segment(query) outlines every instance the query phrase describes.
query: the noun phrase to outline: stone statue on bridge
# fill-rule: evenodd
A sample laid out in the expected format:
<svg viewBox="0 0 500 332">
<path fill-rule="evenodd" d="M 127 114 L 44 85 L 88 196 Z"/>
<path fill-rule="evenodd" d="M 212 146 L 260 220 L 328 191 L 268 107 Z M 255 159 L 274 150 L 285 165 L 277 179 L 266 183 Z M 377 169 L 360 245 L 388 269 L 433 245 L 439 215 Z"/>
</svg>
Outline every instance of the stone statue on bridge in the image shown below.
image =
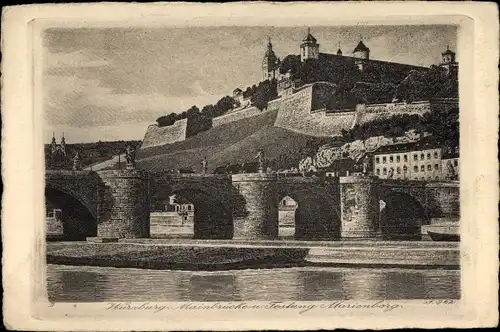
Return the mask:
<svg viewBox="0 0 500 332">
<path fill-rule="evenodd" d="M 206 159 L 206 157 L 204 157 L 201 163 L 202 165 L 202 172 L 203 174 L 207 174 L 208 167 L 208 163 Z"/>
<path fill-rule="evenodd" d="M 75 171 L 78 171 L 82 169 L 81 164 L 81 162 L 80 157 L 78 152 L 76 152 L 75 156 L 73 158 L 73 168 L 71 168 Z"/>
<path fill-rule="evenodd" d="M 256 159 L 258 160 L 258 169 L 259 173 L 263 173 L 264 171 L 264 152 L 262 148 L 260 148 L 255 158 Z"/>
<path fill-rule="evenodd" d="M 388 176 L 387 177 L 388 179 L 392 179 L 394 175 L 394 169 L 392 168 L 390 168 L 388 172 Z"/>
<path fill-rule="evenodd" d="M 363 160 L 363 175 L 368 175 L 370 163 L 370 159 L 368 155 L 365 155 L 364 159 Z"/>
<path fill-rule="evenodd" d="M 126 161 L 127 163 L 126 168 L 129 169 L 135 169 L 135 150 L 132 146 L 128 145 L 126 149 Z"/>
</svg>

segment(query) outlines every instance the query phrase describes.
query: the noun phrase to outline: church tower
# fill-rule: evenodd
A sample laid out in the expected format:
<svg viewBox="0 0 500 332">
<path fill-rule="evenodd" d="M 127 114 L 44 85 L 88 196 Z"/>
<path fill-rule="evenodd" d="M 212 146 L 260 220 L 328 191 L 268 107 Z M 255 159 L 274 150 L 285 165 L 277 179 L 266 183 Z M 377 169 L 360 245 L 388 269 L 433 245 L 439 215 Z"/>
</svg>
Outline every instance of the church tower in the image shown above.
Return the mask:
<svg viewBox="0 0 500 332">
<path fill-rule="evenodd" d="M 272 48 L 271 38 L 268 38 L 267 50 L 266 51 L 263 59 L 262 66 L 263 76 L 263 80 L 269 80 L 276 79 L 277 77 L 277 71 L 279 64 L 279 60 L 276 56 Z"/>
<path fill-rule="evenodd" d="M 439 66 L 445 69 L 448 75 L 456 75 L 457 73 L 458 64 L 455 59 L 456 58 L 456 54 L 448 48 L 450 47 L 448 45 L 446 51 L 442 53 L 442 62 Z"/>
<path fill-rule="evenodd" d="M 55 134 L 53 131 L 53 135 L 51 143 L 51 151 L 52 155 L 54 154 L 57 148 L 56 137 L 55 139 Z"/>
<path fill-rule="evenodd" d="M 63 155 L 66 156 L 65 141 L 64 133 L 63 132 L 60 145 L 60 149 Z"/>
<path fill-rule="evenodd" d="M 318 59 L 319 57 L 319 44 L 318 44 L 316 39 L 312 36 L 310 32 L 310 28 L 308 28 L 308 31 L 306 37 L 302 40 L 302 44 L 300 45 L 301 55 L 301 62 L 303 62 L 307 60 L 308 59 Z"/>
</svg>

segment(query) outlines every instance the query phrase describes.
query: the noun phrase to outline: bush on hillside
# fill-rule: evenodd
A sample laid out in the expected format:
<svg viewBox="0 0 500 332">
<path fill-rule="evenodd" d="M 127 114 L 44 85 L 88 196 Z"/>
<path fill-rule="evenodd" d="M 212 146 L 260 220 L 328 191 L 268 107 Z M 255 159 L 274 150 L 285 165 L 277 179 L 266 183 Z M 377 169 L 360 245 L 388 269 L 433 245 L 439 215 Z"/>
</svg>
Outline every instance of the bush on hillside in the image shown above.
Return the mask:
<svg viewBox="0 0 500 332">
<path fill-rule="evenodd" d="M 251 103 L 260 110 L 266 109 L 269 101 L 277 97 L 277 85 L 276 80 L 270 80 L 272 81 L 267 80 L 262 82 L 260 82 L 251 98 Z"/>
<path fill-rule="evenodd" d="M 402 136 L 406 132 L 413 129 L 418 133 L 427 133 L 431 134 L 431 140 L 444 147 L 455 147 L 459 145 L 459 125 L 458 118 L 459 112 L 457 107 L 452 109 L 426 113 L 422 116 L 415 114 L 401 114 L 395 115 L 388 119 L 380 119 L 361 125 L 355 125 L 352 129 L 346 130 L 342 130 L 342 135 L 347 141 L 362 140 L 375 136 L 393 137 Z"/>
</svg>

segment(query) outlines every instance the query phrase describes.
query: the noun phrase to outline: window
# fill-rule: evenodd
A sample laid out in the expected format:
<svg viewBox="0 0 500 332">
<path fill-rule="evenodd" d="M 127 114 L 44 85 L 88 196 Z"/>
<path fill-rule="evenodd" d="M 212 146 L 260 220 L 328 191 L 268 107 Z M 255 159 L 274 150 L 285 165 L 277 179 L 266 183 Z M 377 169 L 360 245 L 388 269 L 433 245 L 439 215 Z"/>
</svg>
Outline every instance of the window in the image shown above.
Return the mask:
<svg viewBox="0 0 500 332">
<path fill-rule="evenodd" d="M 401 174 L 401 168 L 399 167 L 397 167 L 397 174 Z"/>
<path fill-rule="evenodd" d="M 414 161 L 417 161 L 418 159 L 418 158 L 417 154 L 414 154 Z"/>
<path fill-rule="evenodd" d="M 408 157 L 405 153 L 404 158 L 404 162 L 408 162 Z"/>
<path fill-rule="evenodd" d="M 376 157 L 376 163 L 378 164 L 380 161 L 379 157 Z"/>
<path fill-rule="evenodd" d="M 421 177 L 421 180 L 424 181 L 425 179 L 425 177 Z"/>
<path fill-rule="evenodd" d="M 437 159 L 438 159 L 438 152 L 436 152 L 438 151 L 434 152 L 434 158 Z"/>
<path fill-rule="evenodd" d="M 387 173 L 387 169 L 385 168 L 383 168 L 383 175 L 386 175 Z"/>
<path fill-rule="evenodd" d="M 424 172 L 425 171 L 425 167 L 426 166 L 422 165 L 421 164 L 420 171 Z"/>
<path fill-rule="evenodd" d="M 400 155 L 396 156 L 396 162 L 400 162 L 400 156 L 398 156 Z"/>
<path fill-rule="evenodd" d="M 435 180 L 439 180 L 439 176 L 437 176 L 436 175 Z"/>
<path fill-rule="evenodd" d="M 421 152 L 420 159 L 422 160 L 426 159 L 425 158 L 424 154 L 422 153 Z"/>
<path fill-rule="evenodd" d="M 431 158 L 431 154 L 429 153 L 427 153 L 427 159 L 430 160 Z"/>
<path fill-rule="evenodd" d="M 438 170 L 439 168 L 439 164 L 435 164 L 434 167 L 435 170 Z"/>
<path fill-rule="evenodd" d="M 418 172 L 418 166 L 414 166 L 414 172 Z"/>
<path fill-rule="evenodd" d="M 458 160 L 455 160 L 454 162 L 454 166 L 458 166 Z"/>
<path fill-rule="evenodd" d="M 386 163 L 386 157 L 384 156 L 382 160 L 383 160 L 383 163 Z"/>
<path fill-rule="evenodd" d="M 380 175 L 380 170 L 378 167 L 376 170 L 376 174 L 379 175 Z"/>
<path fill-rule="evenodd" d="M 427 165 L 427 170 L 430 171 L 432 170 L 432 165 L 428 164 L 430 165 Z"/>
<path fill-rule="evenodd" d="M 393 156 L 390 156 L 389 160 L 391 164 L 392 162 L 393 164 L 394 159 L 393 161 Z"/>
<path fill-rule="evenodd" d="M 432 179 L 432 177 L 430 176 L 426 179 L 429 181 L 433 180 Z"/>
</svg>

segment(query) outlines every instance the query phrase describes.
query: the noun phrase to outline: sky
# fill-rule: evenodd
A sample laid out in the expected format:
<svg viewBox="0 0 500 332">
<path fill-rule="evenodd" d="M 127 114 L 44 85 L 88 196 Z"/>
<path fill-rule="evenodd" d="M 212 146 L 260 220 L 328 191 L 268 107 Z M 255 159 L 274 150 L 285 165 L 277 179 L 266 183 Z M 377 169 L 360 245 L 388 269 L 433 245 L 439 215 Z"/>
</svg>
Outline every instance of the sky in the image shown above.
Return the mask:
<svg viewBox="0 0 500 332">
<path fill-rule="evenodd" d="M 307 31 L 307 27 L 268 27 L 123 28 L 50 28 L 44 31 L 43 42 L 42 94 L 45 121 L 44 132 L 44 142 L 49 143 L 54 131 L 58 140 L 64 132 L 67 143 L 142 139 L 148 125 L 153 124 L 158 117 L 172 112 L 181 113 L 196 104 L 200 109 L 205 105 L 214 103 L 237 87 L 244 88 L 260 81 L 262 77 L 261 66 L 263 56 L 267 46 L 267 37 L 271 38 L 276 55 L 282 59 L 289 54 L 299 54 L 299 46 Z M 449 46 L 451 50 L 456 51 L 456 26 L 382 26 L 318 27 L 311 26 L 311 33 L 317 39 L 322 53 L 336 53 L 339 43 L 344 55 L 350 55 L 361 38 L 370 49 L 370 58 L 375 59 L 424 66 L 441 63 L 441 53 Z"/>
</svg>

